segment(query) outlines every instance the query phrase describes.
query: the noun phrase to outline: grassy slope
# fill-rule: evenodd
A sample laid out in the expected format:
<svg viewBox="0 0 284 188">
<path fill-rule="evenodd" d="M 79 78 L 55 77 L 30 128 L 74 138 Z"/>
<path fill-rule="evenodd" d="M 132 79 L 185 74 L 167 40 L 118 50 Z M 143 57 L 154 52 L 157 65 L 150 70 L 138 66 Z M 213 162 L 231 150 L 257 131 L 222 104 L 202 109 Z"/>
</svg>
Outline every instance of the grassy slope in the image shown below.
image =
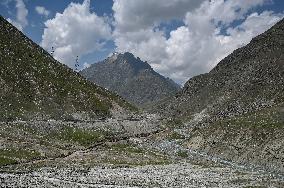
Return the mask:
<svg viewBox="0 0 284 188">
<path fill-rule="evenodd" d="M 0 141 L 1 145 L 0 152 L 0 167 L 11 164 L 32 161 L 36 159 L 42 159 L 60 157 L 65 156 L 72 152 L 90 147 L 104 141 L 110 139 L 115 136 L 110 132 L 99 129 L 95 130 L 91 128 L 81 127 L 76 127 L 72 126 L 72 123 L 58 123 L 53 125 L 52 122 L 38 122 L 34 123 L 28 122 L 15 122 L 1 123 L 0 121 Z"/>
<path fill-rule="evenodd" d="M 66 66 L 56 61 L 45 51 L 26 37 L 19 31 L 0 16 L 0 84 L 1 88 L 0 95 L 0 119 L 12 119 L 16 117 L 29 117 L 38 112 L 57 119 L 64 118 L 70 118 L 70 114 L 77 112 L 85 112 L 92 116 L 106 116 L 110 115 L 110 109 L 112 105 L 112 100 L 125 108 L 134 109 L 133 107 L 119 97 L 87 81 L 78 74 L 74 72 Z"/>
</svg>

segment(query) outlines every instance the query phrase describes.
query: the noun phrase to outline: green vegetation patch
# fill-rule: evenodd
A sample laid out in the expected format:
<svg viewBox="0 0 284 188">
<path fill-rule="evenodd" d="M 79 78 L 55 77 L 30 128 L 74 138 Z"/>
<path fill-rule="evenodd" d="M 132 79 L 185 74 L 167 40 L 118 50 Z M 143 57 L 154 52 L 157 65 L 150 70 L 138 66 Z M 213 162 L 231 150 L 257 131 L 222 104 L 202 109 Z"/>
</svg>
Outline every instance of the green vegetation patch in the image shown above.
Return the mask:
<svg viewBox="0 0 284 188">
<path fill-rule="evenodd" d="M 27 160 L 27 161 L 38 158 L 42 155 L 38 152 L 33 150 L 17 149 L 13 148 L 8 148 L 10 149 L 1 149 L 0 152 L 0 166 L 11 164 L 13 164 L 17 162 L 19 160 Z"/>
<path fill-rule="evenodd" d="M 115 165 L 125 165 L 133 166 L 154 165 L 164 165 L 172 163 L 170 162 L 166 156 L 158 152 L 156 152 L 142 148 L 137 147 L 137 146 L 125 143 L 116 143 L 116 144 L 108 146 L 109 150 L 115 152 L 110 152 L 109 157 L 104 158 L 104 160 L 100 162 L 103 163 Z M 110 157 L 112 156 L 117 156 L 115 157 Z"/>
<path fill-rule="evenodd" d="M 8 158 L 1 156 L 0 157 L 0 166 L 4 166 L 14 164 L 18 163 L 17 162 L 16 160 Z"/>
<path fill-rule="evenodd" d="M 3 156 L 12 158 L 25 159 L 32 159 L 40 156 L 40 153 L 36 151 L 32 150 L 18 149 L 14 149 L 15 148 L 11 149 L 1 149 L 0 151 L 0 155 Z"/>
<path fill-rule="evenodd" d="M 180 119 L 175 119 L 177 118 L 173 119 L 172 119 L 166 122 L 166 126 L 170 128 L 181 128 L 183 125 L 183 121 Z"/>
<path fill-rule="evenodd" d="M 187 151 L 178 151 L 177 154 L 179 157 L 186 158 L 188 157 L 188 155 Z"/>
<path fill-rule="evenodd" d="M 56 139 L 63 140 L 69 142 L 75 142 L 83 146 L 87 147 L 98 142 L 100 142 L 104 140 L 111 135 L 107 132 L 101 131 L 95 131 L 78 128 L 66 127 L 57 132 L 52 132 L 49 136 L 54 138 Z"/>
<path fill-rule="evenodd" d="M 169 136 L 169 139 L 172 140 L 181 139 L 185 139 L 185 136 L 176 132 L 172 132 Z"/>
</svg>

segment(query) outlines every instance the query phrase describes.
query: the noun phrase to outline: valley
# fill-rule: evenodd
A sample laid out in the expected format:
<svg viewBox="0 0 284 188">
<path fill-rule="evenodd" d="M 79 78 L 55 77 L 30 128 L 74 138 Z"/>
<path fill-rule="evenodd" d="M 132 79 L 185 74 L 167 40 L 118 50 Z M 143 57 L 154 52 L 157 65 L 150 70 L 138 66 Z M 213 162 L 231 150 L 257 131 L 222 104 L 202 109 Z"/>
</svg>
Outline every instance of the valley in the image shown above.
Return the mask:
<svg viewBox="0 0 284 188">
<path fill-rule="evenodd" d="M 224 160 L 220 158 L 215 158 L 205 154 L 189 150 L 183 144 L 189 135 L 181 135 L 177 133 L 179 129 L 171 129 L 165 124 L 161 124 L 161 119 L 156 116 L 145 115 L 137 117 L 133 120 L 118 120 L 114 119 L 92 122 L 64 122 L 60 121 L 34 122 L 19 122 L 1 123 L 1 159 L 0 178 L 2 186 L 6 185 L 12 187 L 65 187 L 69 186 L 74 187 L 165 187 L 239 187 L 280 187 L 284 185 L 284 177 L 273 172 L 251 165 L 239 165 L 233 162 Z"/>
<path fill-rule="evenodd" d="M 144 61 L 128 52 L 113 55 L 102 61 L 78 73 L 55 59 L 41 47 L 29 39 L 20 31 L 1 16 L 0 21 L 0 130 L 0 187 L 7 187 L 217 187 L 255 188 L 266 187 L 284 187 L 284 23 L 283 19 L 262 34 L 252 39 L 249 44 L 238 49 L 222 60 L 209 72 L 189 79 L 181 90 L 177 84 L 157 73 Z"/>
</svg>

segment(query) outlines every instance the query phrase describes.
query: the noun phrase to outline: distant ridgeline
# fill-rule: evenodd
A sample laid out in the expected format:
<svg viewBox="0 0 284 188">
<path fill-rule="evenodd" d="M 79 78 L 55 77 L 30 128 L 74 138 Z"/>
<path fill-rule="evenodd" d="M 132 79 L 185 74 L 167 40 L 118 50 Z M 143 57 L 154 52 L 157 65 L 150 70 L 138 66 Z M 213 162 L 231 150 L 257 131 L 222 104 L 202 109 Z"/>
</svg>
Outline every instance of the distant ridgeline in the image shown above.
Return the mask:
<svg viewBox="0 0 284 188">
<path fill-rule="evenodd" d="M 90 82 L 71 69 L 55 60 L 43 49 L 29 39 L 2 17 L 0 16 L 0 99 L 0 120 L 31 119 L 80 119 L 97 118 L 111 116 L 113 110 L 134 110 L 134 107 L 116 95 Z M 112 109 L 115 105 L 116 109 Z"/>
<path fill-rule="evenodd" d="M 130 102 L 140 107 L 144 107 L 147 105 L 173 95 L 180 89 L 180 86 L 168 78 L 166 78 L 154 71 L 148 63 L 140 60 L 140 58 L 135 58 L 133 54 L 127 52 L 122 54 L 118 53 L 115 53 L 110 57 L 100 62 L 94 64 L 79 73 L 89 80 L 120 95 Z"/>
</svg>

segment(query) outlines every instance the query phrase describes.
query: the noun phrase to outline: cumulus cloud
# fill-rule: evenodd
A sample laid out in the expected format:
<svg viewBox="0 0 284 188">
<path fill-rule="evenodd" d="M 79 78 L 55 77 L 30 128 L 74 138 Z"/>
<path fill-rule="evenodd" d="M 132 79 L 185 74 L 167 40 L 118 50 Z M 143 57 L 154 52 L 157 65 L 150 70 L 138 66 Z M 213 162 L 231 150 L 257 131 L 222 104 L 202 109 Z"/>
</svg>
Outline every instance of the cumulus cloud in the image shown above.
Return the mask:
<svg viewBox="0 0 284 188">
<path fill-rule="evenodd" d="M 130 0 L 132 1 L 126 0 L 114 0 L 113 8 L 115 20 L 116 29 L 118 29 L 122 32 L 148 28 L 149 26 L 153 26 L 157 25 L 161 22 L 166 22 L 175 19 L 182 19 L 185 13 L 196 8 L 200 6 L 200 5 L 204 0 L 167 0 L 169 1 L 161 0 Z"/>
<path fill-rule="evenodd" d="M 283 17 L 283 15 L 267 11 L 261 13 L 253 12 L 253 8 L 263 5 L 266 1 L 264 0 L 233 0 L 227 1 L 223 0 L 201 1 L 201 4 L 190 4 L 191 1 L 184 1 L 180 0 L 164 2 L 159 2 L 163 5 L 156 4 L 152 1 L 132 1 L 127 3 L 122 0 L 116 0 L 113 6 L 115 23 L 114 40 L 117 47 L 117 51 L 129 51 L 146 60 L 152 65 L 155 70 L 169 77 L 182 84 L 191 77 L 203 73 L 207 72 L 211 69 L 223 58 L 232 52 L 233 50 L 246 44 L 255 36 L 265 31 Z M 183 18 L 183 25 L 171 31 L 168 38 L 163 31 L 156 26 L 163 22 L 177 18 Z M 166 16 L 164 10 L 171 10 L 171 12 L 179 12 L 177 14 L 171 13 Z M 187 8 L 184 9 L 179 6 L 186 7 L 185 2 L 189 3 Z M 182 8 L 180 13 L 176 8 Z M 150 9 L 144 10 L 144 6 Z M 234 27 L 230 26 L 235 22 Z M 142 11 L 138 9 L 142 6 Z"/>
<path fill-rule="evenodd" d="M 23 29 L 28 25 L 27 14 L 28 16 L 28 11 L 23 0 L 15 0 L 16 6 L 16 18 L 15 20 L 10 18 L 7 19 L 7 20 L 20 30 L 23 31 Z"/>
<path fill-rule="evenodd" d="M 54 47 L 54 57 L 61 62 L 66 64 L 74 68 L 74 64 L 76 56 L 81 56 L 95 51 L 102 50 L 106 40 L 109 40 L 111 37 L 111 28 L 107 22 L 105 18 L 97 16 L 95 13 L 90 11 L 90 0 L 85 0 L 82 4 L 72 3 L 65 9 L 63 13 L 57 13 L 55 17 L 46 21 L 45 26 L 44 32 L 42 36 L 42 40 L 41 45 L 46 49 L 50 51 L 51 48 Z"/>
<path fill-rule="evenodd" d="M 48 17 L 50 13 L 50 11 L 48 11 L 45 7 L 41 6 L 37 6 L 36 5 L 35 10 L 39 15 L 44 15 L 42 16 Z"/>
</svg>

